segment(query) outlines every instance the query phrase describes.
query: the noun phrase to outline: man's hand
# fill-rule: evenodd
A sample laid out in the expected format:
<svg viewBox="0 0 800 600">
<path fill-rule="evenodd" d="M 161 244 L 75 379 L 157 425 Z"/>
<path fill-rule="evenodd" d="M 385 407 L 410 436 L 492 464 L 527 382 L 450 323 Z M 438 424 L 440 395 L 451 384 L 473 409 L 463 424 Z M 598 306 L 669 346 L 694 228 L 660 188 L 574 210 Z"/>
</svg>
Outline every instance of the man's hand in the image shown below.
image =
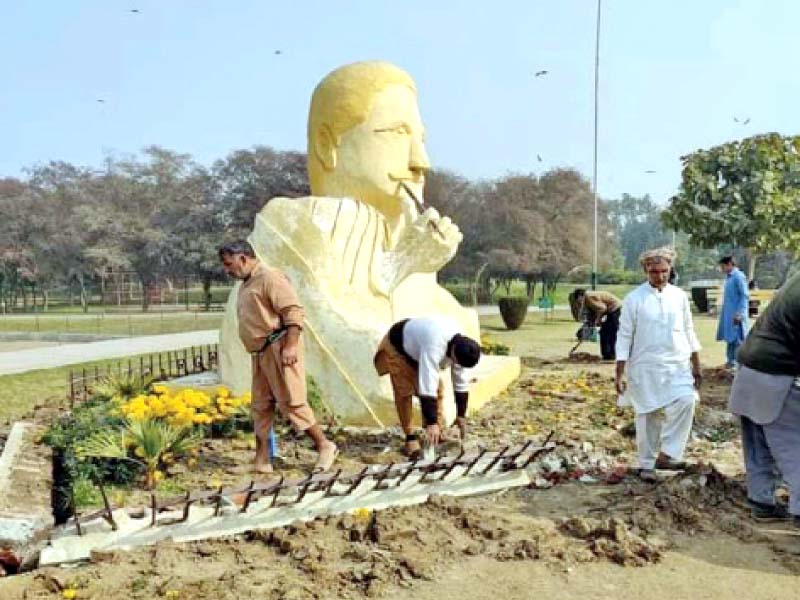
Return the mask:
<svg viewBox="0 0 800 600">
<path fill-rule="evenodd" d="M 617 393 L 621 395 L 626 393 L 627 387 L 627 377 L 623 374 L 619 374 L 621 375 L 617 375 L 615 382 L 616 388 Z"/>
<path fill-rule="evenodd" d="M 463 444 L 466 440 L 468 430 L 467 421 L 465 417 L 456 417 L 456 425 L 458 429 L 459 433 L 460 441 Z"/>
<path fill-rule="evenodd" d="M 281 355 L 282 361 L 283 366 L 292 366 L 298 362 L 298 347 L 297 343 L 290 343 L 287 339 L 287 342 L 283 346 L 281 351 Z"/>
<path fill-rule="evenodd" d="M 740 324 L 742 321 L 742 315 L 738 313 L 733 316 L 733 323 L 736 325 Z"/>
<path fill-rule="evenodd" d="M 698 391 L 702 384 L 703 377 L 700 369 L 693 369 L 692 373 L 694 381 L 694 386 Z"/>
<path fill-rule="evenodd" d="M 426 436 L 429 446 L 435 446 L 439 444 L 441 437 L 441 430 L 438 424 L 434 424 L 426 426 Z"/>
<path fill-rule="evenodd" d="M 690 359 L 692 370 L 692 374 L 694 381 L 694 386 L 698 391 L 702 384 L 702 371 L 699 358 L 699 352 L 693 352 Z"/>
</svg>

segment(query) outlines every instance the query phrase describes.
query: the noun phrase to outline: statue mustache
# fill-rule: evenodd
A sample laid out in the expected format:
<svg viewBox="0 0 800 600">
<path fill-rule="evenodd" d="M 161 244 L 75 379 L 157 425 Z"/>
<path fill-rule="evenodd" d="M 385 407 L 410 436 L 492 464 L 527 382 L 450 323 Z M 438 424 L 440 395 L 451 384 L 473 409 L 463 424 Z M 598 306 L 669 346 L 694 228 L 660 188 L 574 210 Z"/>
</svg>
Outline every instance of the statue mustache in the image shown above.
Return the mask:
<svg viewBox="0 0 800 600">
<path fill-rule="evenodd" d="M 411 171 L 406 171 L 402 173 L 397 173 L 389 172 L 388 176 L 392 181 L 396 181 L 400 182 L 405 181 L 411 181 L 415 183 L 419 182 L 424 181 L 424 175 L 418 174 Z"/>
</svg>

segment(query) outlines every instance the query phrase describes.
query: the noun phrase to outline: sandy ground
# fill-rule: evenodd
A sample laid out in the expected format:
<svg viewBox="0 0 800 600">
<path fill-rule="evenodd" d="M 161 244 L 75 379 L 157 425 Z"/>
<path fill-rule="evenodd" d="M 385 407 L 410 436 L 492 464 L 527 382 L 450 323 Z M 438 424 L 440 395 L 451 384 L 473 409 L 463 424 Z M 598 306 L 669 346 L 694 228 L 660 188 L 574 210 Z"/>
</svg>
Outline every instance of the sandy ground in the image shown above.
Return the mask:
<svg viewBox="0 0 800 600">
<path fill-rule="evenodd" d="M 757 598 L 761 600 L 782 600 L 800 598 L 797 576 L 777 562 L 772 551 L 767 547 L 728 540 L 723 545 L 717 536 L 681 539 L 659 564 L 643 569 L 625 569 L 597 563 L 584 565 L 576 569 L 565 568 L 560 573 L 539 563 L 500 562 L 482 557 L 469 559 L 447 571 L 435 582 L 422 582 L 413 589 L 387 594 L 389 600 L 441 600 L 461 598 L 550 598 L 562 600 L 728 600 L 734 598 Z"/>
<path fill-rule="evenodd" d="M 540 439 L 553 429 L 559 446 L 534 488 L 469 499 L 436 499 L 424 505 L 357 516 L 346 515 L 270 531 L 259 531 L 229 539 L 180 544 L 165 543 L 131 552 L 97 555 L 91 563 L 74 568 L 47 568 L 0 581 L 0 598 L 62 598 L 64 589 L 77 589 L 78 598 L 118 600 L 134 598 L 278 598 L 315 599 L 380 597 L 449 600 L 495 596 L 522 599 L 545 593 L 554 598 L 709 598 L 800 598 L 800 537 L 784 525 L 757 526 L 749 519 L 742 483 L 737 425 L 724 410 L 730 376 L 710 369 L 687 454 L 695 464 L 685 472 L 649 485 L 624 468 L 632 462 L 631 414 L 614 406 L 610 366 L 586 355 L 575 361 L 526 360 L 521 380 L 472 420 L 471 444 L 492 448 L 526 439 Z M 177 465 L 159 494 L 173 495 L 186 488 L 247 482 L 241 468 L 252 455 L 252 439 L 246 436 L 233 440 L 210 440 L 198 451 L 196 469 Z M 399 460 L 400 439 L 394 432 L 331 428 L 330 433 L 342 445 L 341 467 L 351 471 L 364 464 Z M 315 458 L 305 441 L 281 430 L 284 473 L 295 477 L 307 470 Z M 144 494 L 115 492 L 115 500 L 132 507 L 145 501 Z"/>
</svg>

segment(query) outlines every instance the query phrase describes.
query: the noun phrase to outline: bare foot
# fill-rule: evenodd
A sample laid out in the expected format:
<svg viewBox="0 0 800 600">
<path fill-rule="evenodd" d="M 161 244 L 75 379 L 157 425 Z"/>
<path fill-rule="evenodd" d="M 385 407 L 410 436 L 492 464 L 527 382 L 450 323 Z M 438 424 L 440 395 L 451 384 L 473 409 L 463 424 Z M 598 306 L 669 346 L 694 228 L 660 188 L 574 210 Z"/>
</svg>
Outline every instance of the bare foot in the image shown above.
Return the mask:
<svg viewBox="0 0 800 600">
<path fill-rule="evenodd" d="M 327 441 L 322 447 L 319 452 L 319 455 L 313 471 L 315 473 L 322 473 L 328 471 L 334 463 L 339 451 L 337 446 L 334 442 Z"/>
<path fill-rule="evenodd" d="M 267 462 L 267 464 L 259 461 L 253 462 L 252 471 L 255 473 L 267 475 L 272 474 L 274 470 L 271 464 Z"/>
</svg>

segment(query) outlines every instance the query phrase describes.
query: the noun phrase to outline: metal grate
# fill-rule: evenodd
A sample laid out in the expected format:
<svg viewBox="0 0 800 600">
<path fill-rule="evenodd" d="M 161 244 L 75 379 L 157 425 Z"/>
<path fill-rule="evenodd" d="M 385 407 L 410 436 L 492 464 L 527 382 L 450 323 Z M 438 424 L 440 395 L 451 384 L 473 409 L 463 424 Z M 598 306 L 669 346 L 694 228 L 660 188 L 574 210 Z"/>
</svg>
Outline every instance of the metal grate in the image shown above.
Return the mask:
<svg viewBox="0 0 800 600">
<path fill-rule="evenodd" d="M 540 456 L 553 450 L 557 445 L 550 443 L 552 431 L 541 446 L 531 441 L 516 447 L 506 446 L 497 451 L 485 451 L 467 454 L 463 451 L 456 456 L 440 457 L 431 462 L 416 460 L 409 462 L 367 466 L 357 472 L 345 474 L 341 469 L 330 473 L 312 474 L 302 479 L 288 480 L 282 476 L 275 482 L 250 482 L 246 487 L 232 488 L 220 487 L 213 491 L 188 492 L 183 496 L 160 500 L 151 493 L 149 505 L 133 512 L 150 512 L 151 526 L 168 525 L 184 522 L 188 519 L 192 506 L 197 504 L 214 507 L 214 516 L 218 516 L 224 504 L 231 505 L 234 498 L 241 500 L 240 513 L 246 513 L 253 502 L 265 498 L 270 498 L 270 508 L 300 504 L 309 493 L 324 493 L 325 497 L 348 495 L 366 481 L 372 481 L 372 490 L 384 490 L 400 486 L 413 474 L 420 475 L 418 483 L 431 484 L 444 480 L 451 475 L 456 467 L 462 467 L 464 471 L 458 473 L 458 477 L 464 477 L 472 473 L 471 477 L 484 477 L 526 468 Z M 78 534 L 82 536 L 82 525 L 99 518 L 105 519 L 114 530 L 118 529 L 113 516 L 113 511 L 103 487 L 98 485 L 104 502 L 104 509 L 83 515 L 75 514 L 68 523 L 74 524 Z M 177 510 L 182 516 L 177 520 L 173 517 L 160 522 L 159 513 L 170 512 L 173 516 Z"/>
</svg>

